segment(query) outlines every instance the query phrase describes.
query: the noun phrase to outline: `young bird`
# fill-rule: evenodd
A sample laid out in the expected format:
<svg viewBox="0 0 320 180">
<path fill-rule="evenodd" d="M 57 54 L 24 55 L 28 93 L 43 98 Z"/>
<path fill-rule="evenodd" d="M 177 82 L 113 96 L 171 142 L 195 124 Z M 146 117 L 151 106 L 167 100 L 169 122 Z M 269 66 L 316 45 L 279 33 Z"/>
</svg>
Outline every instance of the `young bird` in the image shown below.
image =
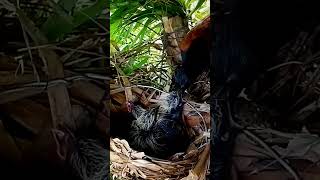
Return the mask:
<svg viewBox="0 0 320 180">
<path fill-rule="evenodd" d="M 131 144 L 134 149 L 145 152 L 148 155 L 160 158 L 167 158 L 175 153 L 185 151 L 190 141 L 184 124 L 182 120 L 183 101 L 180 93 L 176 92 L 172 92 L 164 97 L 160 98 L 160 103 L 155 107 L 148 110 L 144 109 L 138 105 L 131 104 L 132 108 L 132 113 L 135 118 L 131 124 L 130 135 Z"/>
</svg>

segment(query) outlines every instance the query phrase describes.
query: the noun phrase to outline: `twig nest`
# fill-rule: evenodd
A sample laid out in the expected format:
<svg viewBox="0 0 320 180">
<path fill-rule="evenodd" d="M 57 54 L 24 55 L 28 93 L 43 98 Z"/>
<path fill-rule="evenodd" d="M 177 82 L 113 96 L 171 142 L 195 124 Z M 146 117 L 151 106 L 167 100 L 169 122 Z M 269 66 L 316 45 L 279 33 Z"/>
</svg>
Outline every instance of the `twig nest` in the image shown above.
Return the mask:
<svg viewBox="0 0 320 180">
<path fill-rule="evenodd" d="M 208 167 L 209 151 L 209 143 L 203 145 L 199 148 L 194 148 L 188 152 L 184 153 L 184 155 L 178 154 L 174 160 L 167 160 L 159 159 L 147 156 L 143 152 L 139 152 L 131 149 L 127 141 L 115 138 L 110 140 L 110 159 L 111 163 L 110 168 L 113 179 L 123 179 L 127 180 L 136 179 L 144 179 L 148 180 L 161 179 L 167 179 L 169 180 L 185 178 L 187 179 L 192 176 L 193 178 L 200 179 L 204 179 L 207 172 Z"/>
</svg>

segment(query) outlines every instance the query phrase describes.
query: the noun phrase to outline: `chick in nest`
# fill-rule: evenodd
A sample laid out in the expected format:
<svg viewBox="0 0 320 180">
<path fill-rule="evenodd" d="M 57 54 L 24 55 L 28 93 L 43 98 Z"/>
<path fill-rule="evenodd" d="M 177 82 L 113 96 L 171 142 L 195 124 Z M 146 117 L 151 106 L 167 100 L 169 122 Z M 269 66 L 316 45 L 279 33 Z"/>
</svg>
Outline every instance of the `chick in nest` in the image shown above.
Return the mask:
<svg viewBox="0 0 320 180">
<path fill-rule="evenodd" d="M 181 95 L 177 92 L 173 92 L 161 97 L 159 103 L 154 107 L 149 109 L 145 109 L 138 105 L 130 103 L 130 109 L 132 113 L 135 118 L 132 122 L 130 132 L 129 131 L 131 146 L 136 150 L 145 152 L 148 155 L 160 158 L 167 158 L 175 153 L 185 151 L 190 143 L 190 139 L 187 132 L 185 125 L 182 120 L 183 102 Z"/>
</svg>

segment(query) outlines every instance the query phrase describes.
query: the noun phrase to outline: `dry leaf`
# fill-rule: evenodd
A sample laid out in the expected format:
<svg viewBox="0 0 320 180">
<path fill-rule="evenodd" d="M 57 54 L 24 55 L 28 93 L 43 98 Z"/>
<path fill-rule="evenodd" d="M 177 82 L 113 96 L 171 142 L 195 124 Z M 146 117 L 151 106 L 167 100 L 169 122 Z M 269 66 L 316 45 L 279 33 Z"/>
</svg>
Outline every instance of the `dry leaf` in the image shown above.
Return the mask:
<svg viewBox="0 0 320 180">
<path fill-rule="evenodd" d="M 188 176 L 181 179 L 182 180 L 197 180 L 200 178 L 192 172 L 192 169 L 191 171 L 190 169 L 189 174 Z"/>
</svg>

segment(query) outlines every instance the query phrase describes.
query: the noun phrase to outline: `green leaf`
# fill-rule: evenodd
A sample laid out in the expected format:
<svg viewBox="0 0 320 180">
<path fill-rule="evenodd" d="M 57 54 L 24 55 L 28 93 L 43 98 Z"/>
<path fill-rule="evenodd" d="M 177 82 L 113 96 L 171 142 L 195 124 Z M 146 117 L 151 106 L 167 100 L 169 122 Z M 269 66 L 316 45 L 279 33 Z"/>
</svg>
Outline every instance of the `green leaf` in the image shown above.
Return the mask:
<svg viewBox="0 0 320 180">
<path fill-rule="evenodd" d="M 134 24 L 130 24 L 128 29 L 126 29 L 123 37 L 125 39 L 127 39 L 128 36 L 131 32 L 134 26 Z"/>
<path fill-rule="evenodd" d="M 82 24 L 87 21 L 91 18 L 93 18 L 99 14 L 104 10 L 107 8 L 107 0 L 98 0 L 95 4 L 77 12 L 75 12 L 73 20 L 74 26 L 76 27 Z"/>
<path fill-rule="evenodd" d="M 189 17 L 196 11 L 204 4 L 206 0 L 198 0 L 198 2 L 196 6 L 191 12 L 189 15 Z"/>
<path fill-rule="evenodd" d="M 47 37 L 49 41 L 53 41 L 57 39 L 58 38 L 62 38 L 63 35 L 72 31 L 73 29 L 72 17 L 70 16 L 61 16 L 56 14 L 54 15 L 53 15 L 42 25 L 41 30 L 46 36 Z"/>
<path fill-rule="evenodd" d="M 54 40 L 57 38 L 62 36 L 62 34 L 67 32 L 71 31 L 73 26 L 72 21 L 73 21 L 72 16 L 68 14 L 66 10 L 69 8 L 67 7 L 63 7 L 63 6 L 65 2 L 62 0 L 57 3 L 56 3 L 53 1 L 51 1 L 55 14 L 54 14 L 48 18 L 46 22 L 43 25 L 42 23 L 41 31 L 45 34 L 49 41 Z"/>
<path fill-rule="evenodd" d="M 113 13 L 112 14 L 110 17 L 110 23 L 113 24 L 113 23 L 118 21 L 119 20 L 123 18 L 125 11 L 126 9 L 127 11 L 128 7 L 121 7 L 119 8 Z"/>
<path fill-rule="evenodd" d="M 151 19 L 147 19 L 147 20 L 143 26 L 143 27 L 140 31 L 136 37 L 134 41 L 137 41 L 139 39 L 140 42 L 142 42 L 145 37 L 144 37 L 146 33 L 149 29 L 148 29 L 150 24 L 154 21 Z"/>
<path fill-rule="evenodd" d="M 140 68 L 149 61 L 148 60 L 149 57 L 145 56 L 143 58 L 142 56 L 140 62 L 137 63 L 133 65 L 133 69 L 135 70 Z"/>
<path fill-rule="evenodd" d="M 128 23 L 138 22 L 139 21 L 145 18 L 149 18 L 156 19 L 155 17 L 156 11 L 155 13 L 153 9 L 149 9 L 141 12 L 140 12 L 137 14 L 129 18 L 129 22 Z"/>
<path fill-rule="evenodd" d="M 148 60 L 149 56 L 143 56 L 138 59 L 140 60 L 132 59 L 128 62 L 128 65 L 123 69 L 125 70 L 123 70 L 126 75 L 130 75 L 135 71 L 138 69 L 139 69 L 144 65 L 148 63 Z M 133 63 L 137 61 L 138 61 L 137 63 Z"/>
<path fill-rule="evenodd" d="M 94 19 L 95 16 L 99 14 L 105 9 L 106 9 L 107 4 L 106 0 L 98 0 L 96 3 L 91 6 L 75 12 L 73 16 L 67 14 L 59 4 L 55 4 L 54 8 L 60 10 L 55 14 L 54 14 L 48 18 L 46 22 L 42 25 L 41 29 L 42 31 L 47 37 L 49 41 L 54 41 L 58 39 L 63 37 L 64 35 L 72 32 L 75 28 L 89 20 Z M 66 4 L 67 8 L 67 9 L 72 7 L 72 4 L 67 4 L 63 1 L 59 1 L 63 4 Z"/>
</svg>

